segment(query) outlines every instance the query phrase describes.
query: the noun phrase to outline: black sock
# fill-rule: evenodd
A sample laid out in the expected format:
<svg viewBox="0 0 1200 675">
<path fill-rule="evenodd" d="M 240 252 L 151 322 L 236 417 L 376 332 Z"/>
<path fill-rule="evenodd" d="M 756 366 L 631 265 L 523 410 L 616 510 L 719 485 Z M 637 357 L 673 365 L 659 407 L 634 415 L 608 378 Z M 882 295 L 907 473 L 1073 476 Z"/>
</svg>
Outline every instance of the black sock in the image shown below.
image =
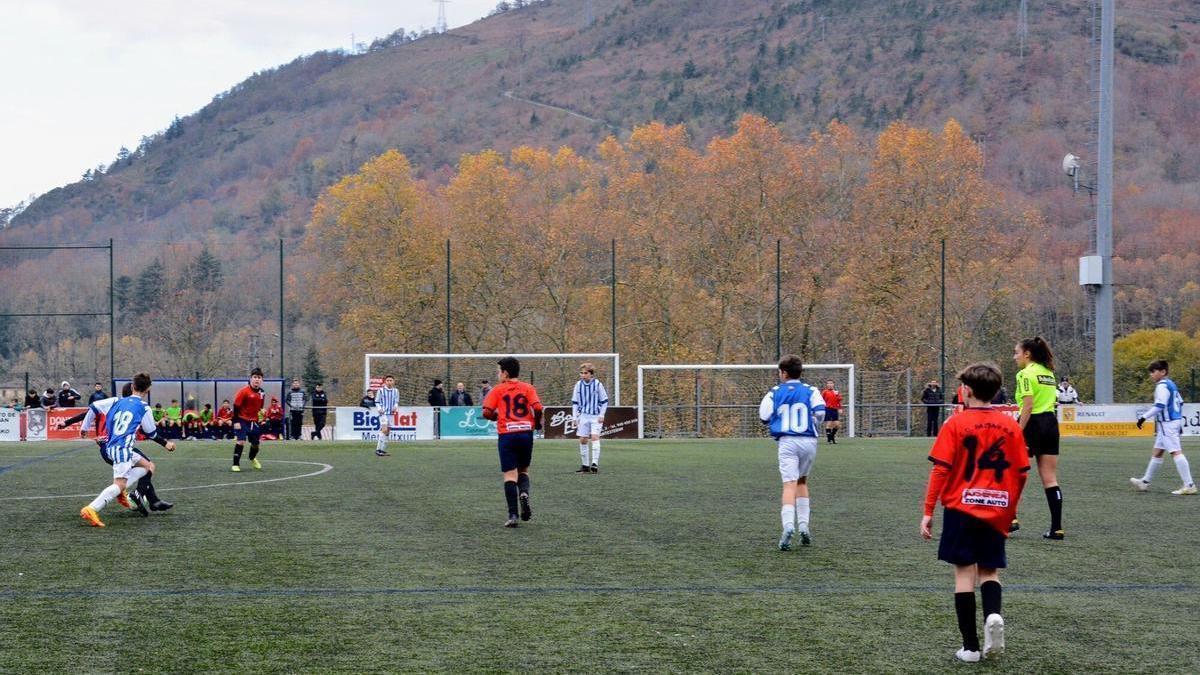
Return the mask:
<svg viewBox="0 0 1200 675">
<path fill-rule="evenodd" d="M 530 488 L 530 482 L 529 475 L 521 472 L 518 476 L 517 484 L 518 492 L 519 493 L 529 494 Z"/>
<path fill-rule="evenodd" d="M 831 441 L 832 439 L 835 443 L 836 441 L 836 435 L 838 431 L 838 427 L 837 429 L 836 427 L 831 430 Z"/>
<path fill-rule="evenodd" d="M 962 636 L 964 649 L 971 651 L 979 651 L 980 647 L 977 633 L 976 600 L 974 591 L 967 592 L 956 592 L 954 598 L 958 625 Z"/>
<path fill-rule="evenodd" d="M 252 443 L 250 447 L 249 459 L 254 460 L 259 452 L 260 447 L 258 443 Z"/>
<path fill-rule="evenodd" d="M 828 442 L 832 442 L 833 438 L 832 431 L 833 430 L 828 428 L 825 430 L 825 434 L 827 441 Z"/>
<path fill-rule="evenodd" d="M 235 443 L 233 461 L 233 465 L 239 465 L 244 446 L 240 443 Z"/>
<path fill-rule="evenodd" d="M 137 492 L 151 503 L 158 502 L 155 491 L 151 481 L 152 474 L 148 473 L 140 478 L 137 484 Z"/>
<path fill-rule="evenodd" d="M 982 602 L 983 614 L 985 618 L 993 614 L 1001 614 L 1002 596 L 1002 585 L 997 581 L 986 581 L 980 585 L 980 594 Z"/>
<path fill-rule="evenodd" d="M 517 482 L 513 481 L 505 481 L 504 485 L 504 489 L 509 515 L 515 518 L 518 508 L 518 491 Z"/>
<path fill-rule="evenodd" d="M 1060 486 L 1054 486 L 1045 489 L 1045 492 L 1051 516 L 1051 530 L 1062 530 L 1062 508 L 1063 498 Z"/>
</svg>

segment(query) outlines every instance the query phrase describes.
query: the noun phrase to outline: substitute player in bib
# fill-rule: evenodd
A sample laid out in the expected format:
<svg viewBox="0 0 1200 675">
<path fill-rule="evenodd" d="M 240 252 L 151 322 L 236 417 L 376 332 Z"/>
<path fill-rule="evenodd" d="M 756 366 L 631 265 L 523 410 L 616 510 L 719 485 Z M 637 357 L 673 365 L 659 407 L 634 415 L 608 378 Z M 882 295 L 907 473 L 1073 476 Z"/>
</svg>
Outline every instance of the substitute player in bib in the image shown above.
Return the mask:
<svg viewBox="0 0 1200 675">
<path fill-rule="evenodd" d="M 97 514 L 110 502 L 115 499 L 124 506 L 131 507 L 124 493 L 129 483 L 135 483 L 154 469 L 154 464 L 133 449 L 139 429 L 149 439 L 171 451 L 175 449 L 175 444 L 158 437 L 151 410 L 144 400 L 151 387 L 151 378 L 143 372 L 134 376 L 132 383 L 133 395 L 121 399 L 109 409 L 106 423 L 107 441 L 105 453 L 113 462 L 113 483 L 104 490 L 90 503 L 80 510 L 80 516 L 94 527 L 106 527 Z"/>
<path fill-rule="evenodd" d="M 1018 342 L 1014 349 L 1014 360 L 1018 366 L 1016 402 L 1020 407 L 1018 423 L 1022 429 L 1029 454 L 1036 457 L 1037 469 L 1043 485 L 1051 517 L 1050 527 L 1042 536 L 1047 539 L 1064 540 L 1062 521 L 1063 495 L 1057 479 L 1057 472 L 1060 438 L 1056 412 L 1057 394 L 1053 355 L 1044 338 L 1035 337 Z M 1019 523 L 1014 516 L 1009 531 L 1019 530 Z"/>
<path fill-rule="evenodd" d="M 246 439 L 250 441 L 250 450 L 249 459 L 254 469 L 261 470 L 263 465 L 257 460 L 262 432 L 259 419 L 264 403 L 264 394 L 262 389 L 263 371 L 256 367 L 251 372 L 247 386 L 243 387 L 236 393 L 233 403 L 233 429 L 235 437 L 232 472 L 241 472 L 240 461 Z"/>
<path fill-rule="evenodd" d="M 379 416 L 379 431 L 375 454 L 381 457 L 391 456 L 386 449 L 390 433 L 391 423 L 399 409 L 399 393 L 395 386 L 395 378 L 388 374 L 384 379 L 382 385 L 375 394 L 374 400 L 375 404 L 375 409 Z"/>
<path fill-rule="evenodd" d="M 996 657 L 1004 651 L 1004 621 L 1001 615 L 1002 591 L 997 570 L 1006 566 L 1005 542 L 1009 525 L 1014 518 L 1030 466 L 1022 431 L 1012 417 L 989 406 L 1002 381 L 1000 370 L 992 364 L 971 364 L 958 375 L 965 387 L 964 401 L 970 404 L 949 418 L 939 433 L 929 456 L 932 465 L 919 532 L 926 541 L 932 538 L 932 520 L 936 504 L 940 501 L 944 512 L 938 558 L 955 566 L 955 609 L 963 646 L 955 654 L 961 662 L 978 662 L 982 656 L 977 631 L 975 586 L 978 582 L 985 621 L 982 657 Z"/>
<path fill-rule="evenodd" d="M 825 408 L 825 418 L 824 426 L 827 443 L 836 444 L 836 435 L 840 427 L 840 412 L 842 405 L 842 398 L 839 392 L 835 389 L 833 380 L 826 380 L 825 387 L 821 392 Z"/>
<path fill-rule="evenodd" d="M 595 376 L 595 370 L 592 363 L 586 362 L 580 365 L 580 379 L 574 386 L 572 397 L 572 416 L 576 424 L 580 447 L 581 466 L 575 473 L 599 473 L 600 439 L 604 418 L 608 405 L 608 396 L 604 386 Z M 591 455 L 589 464 L 589 444 L 591 449 Z"/>
<path fill-rule="evenodd" d="M 529 469 L 532 457 L 534 429 L 540 429 L 543 408 L 535 388 L 530 384 L 519 380 L 520 364 L 515 357 L 504 357 L 497 362 L 499 384 L 488 392 L 482 403 L 484 418 L 497 422 L 499 459 L 504 480 L 504 490 L 508 511 L 505 527 L 514 528 L 518 526 L 518 502 L 520 507 L 519 519 L 528 521 L 531 517 Z"/>
<path fill-rule="evenodd" d="M 807 481 L 817 450 L 817 429 L 821 427 L 826 411 L 825 400 L 817 390 L 801 381 L 802 361 L 797 355 L 786 355 L 779 363 L 778 377 L 781 383 L 768 391 L 760 403 L 759 416 L 777 442 L 779 469 L 782 481 L 781 509 L 782 531 L 778 546 L 781 551 L 790 550 L 793 539 L 798 532 L 802 546 L 811 544 L 809 490 Z"/>
<path fill-rule="evenodd" d="M 1182 413 L 1183 400 L 1176 385 L 1169 377 L 1169 363 L 1164 360 L 1156 360 L 1149 365 L 1150 378 L 1155 382 L 1154 404 L 1137 419 L 1137 426 L 1140 430 L 1146 421 L 1153 419 L 1155 423 L 1156 436 L 1150 461 L 1143 476 L 1130 478 L 1131 482 L 1138 491 L 1147 491 L 1154 476 L 1162 464 L 1164 451 L 1171 453 L 1183 484 L 1181 488 L 1171 492 L 1175 495 L 1197 495 L 1197 489 L 1191 475 L 1189 464 L 1181 449 Z"/>
</svg>

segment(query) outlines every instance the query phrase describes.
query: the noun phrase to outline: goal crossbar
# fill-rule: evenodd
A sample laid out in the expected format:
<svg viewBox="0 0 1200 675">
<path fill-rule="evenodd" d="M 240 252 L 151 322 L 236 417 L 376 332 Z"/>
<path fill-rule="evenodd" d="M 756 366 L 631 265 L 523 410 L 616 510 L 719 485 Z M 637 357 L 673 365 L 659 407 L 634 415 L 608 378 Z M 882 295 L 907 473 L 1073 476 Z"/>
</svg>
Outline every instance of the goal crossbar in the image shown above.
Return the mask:
<svg viewBox="0 0 1200 675">
<path fill-rule="evenodd" d="M 575 359 L 611 359 L 613 363 L 612 394 L 614 408 L 620 405 L 620 353 L 365 353 L 364 358 L 364 391 L 370 388 L 371 376 L 371 359 L 378 358 L 437 359 L 477 359 L 513 357 L 519 359 L 548 358 Z"/>
<path fill-rule="evenodd" d="M 671 371 L 694 370 L 761 370 L 774 371 L 778 370 L 778 364 L 644 364 L 637 367 L 637 406 L 639 422 L 639 438 L 644 438 L 645 427 L 644 402 L 644 374 L 646 370 L 666 370 Z M 847 411 L 847 436 L 855 437 L 856 402 L 855 393 L 855 364 L 804 364 L 804 371 L 823 369 L 839 369 L 847 371 L 847 387 L 848 403 L 845 407 Z M 751 401 L 747 403 L 757 408 L 758 401 Z"/>
</svg>

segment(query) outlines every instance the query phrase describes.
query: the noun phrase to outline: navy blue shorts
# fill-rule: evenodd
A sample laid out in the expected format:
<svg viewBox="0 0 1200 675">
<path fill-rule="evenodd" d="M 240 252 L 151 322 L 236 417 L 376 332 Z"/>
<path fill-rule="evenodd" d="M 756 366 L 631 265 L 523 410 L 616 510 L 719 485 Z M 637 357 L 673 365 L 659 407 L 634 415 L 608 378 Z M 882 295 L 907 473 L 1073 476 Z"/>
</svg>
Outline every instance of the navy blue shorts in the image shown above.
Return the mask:
<svg viewBox="0 0 1200 675">
<path fill-rule="evenodd" d="M 251 443 L 258 444 L 262 433 L 259 423 L 255 422 L 247 422 L 243 420 L 235 420 L 235 424 L 239 424 L 241 428 L 234 428 L 235 437 L 238 442 L 245 441 L 248 437 Z"/>
<path fill-rule="evenodd" d="M 967 565 L 976 564 L 984 568 L 1006 568 L 1005 535 L 983 521 L 963 512 L 952 509 L 944 509 L 943 527 L 938 552 L 938 559 L 956 565 Z"/>
<path fill-rule="evenodd" d="M 499 458 L 502 472 L 529 467 L 531 463 L 533 444 L 533 431 L 510 433 L 500 435 L 498 441 Z"/>
<path fill-rule="evenodd" d="M 824 422 L 833 422 L 839 420 L 839 410 L 826 408 Z"/>
</svg>

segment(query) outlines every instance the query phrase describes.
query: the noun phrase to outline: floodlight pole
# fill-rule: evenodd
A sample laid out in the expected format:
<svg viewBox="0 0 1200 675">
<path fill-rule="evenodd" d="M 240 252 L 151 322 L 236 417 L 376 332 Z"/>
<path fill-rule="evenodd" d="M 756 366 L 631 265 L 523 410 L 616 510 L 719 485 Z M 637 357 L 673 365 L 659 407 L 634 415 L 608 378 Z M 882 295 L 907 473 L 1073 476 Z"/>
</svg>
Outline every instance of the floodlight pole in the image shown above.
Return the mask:
<svg viewBox="0 0 1200 675">
<path fill-rule="evenodd" d="M 115 292 L 114 279 L 114 253 L 113 240 L 111 237 L 108 242 L 109 264 L 109 279 L 110 283 L 109 304 L 110 350 L 110 382 L 115 381 L 115 322 L 114 299 Z M 113 396 L 118 395 L 114 389 Z"/>
<path fill-rule="evenodd" d="M 1113 282 L 1112 266 L 1113 244 L 1112 215 L 1113 156 L 1113 89 L 1115 0 L 1102 0 L 1099 119 L 1098 140 L 1098 195 L 1096 229 L 1097 253 L 1101 264 L 1101 279 L 1095 290 L 1095 399 L 1097 404 L 1109 404 L 1113 402 Z"/>
</svg>

